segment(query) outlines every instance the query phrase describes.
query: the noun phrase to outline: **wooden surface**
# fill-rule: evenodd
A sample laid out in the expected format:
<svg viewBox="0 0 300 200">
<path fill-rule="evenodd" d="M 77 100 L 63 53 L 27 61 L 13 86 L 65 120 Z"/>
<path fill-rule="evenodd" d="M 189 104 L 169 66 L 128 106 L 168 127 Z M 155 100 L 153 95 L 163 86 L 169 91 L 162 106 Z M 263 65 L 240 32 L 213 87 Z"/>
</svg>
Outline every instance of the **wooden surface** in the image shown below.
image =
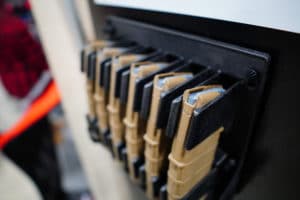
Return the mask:
<svg viewBox="0 0 300 200">
<path fill-rule="evenodd" d="M 85 171 L 90 187 L 95 199 L 124 200 L 144 199 L 144 193 L 137 187 L 132 185 L 122 167 L 119 163 L 113 160 L 109 152 L 104 148 L 98 144 L 93 143 L 90 139 L 87 133 L 85 115 L 88 112 L 84 78 L 80 72 L 80 63 L 79 54 L 82 44 L 79 36 L 80 30 L 78 23 L 74 22 L 74 14 L 69 10 L 73 7 L 69 5 L 73 1 L 65 0 L 31 0 L 34 15 L 43 46 L 54 77 L 59 87 L 62 96 L 63 106 L 69 123 L 71 127 L 73 136 L 81 162 Z M 94 34 L 90 33 L 87 39 L 91 40 Z M 79 21 L 86 23 L 87 18 Z M 86 16 L 90 15 L 86 13 L 78 17 Z M 85 4 L 81 1 L 80 5 Z"/>
</svg>

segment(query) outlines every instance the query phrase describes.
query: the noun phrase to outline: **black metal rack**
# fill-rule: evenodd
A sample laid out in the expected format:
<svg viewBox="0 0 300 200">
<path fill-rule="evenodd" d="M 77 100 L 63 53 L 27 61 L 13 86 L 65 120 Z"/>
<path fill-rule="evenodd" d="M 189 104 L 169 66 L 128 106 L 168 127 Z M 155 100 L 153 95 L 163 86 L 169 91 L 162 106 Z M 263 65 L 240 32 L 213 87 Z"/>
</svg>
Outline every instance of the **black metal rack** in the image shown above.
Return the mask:
<svg viewBox="0 0 300 200">
<path fill-rule="evenodd" d="M 209 70 L 215 71 L 216 75 L 209 82 L 218 82 L 228 86 L 225 94 L 208 105 L 200 111 L 194 113 L 189 131 L 188 139 L 185 146 L 187 150 L 191 149 L 206 137 L 219 126 L 223 125 L 227 131 L 221 138 L 220 147 L 235 164 L 235 168 L 226 179 L 228 187 L 221 189 L 219 188 L 214 191 L 219 191 L 218 198 L 223 198 L 231 197 L 234 192 L 239 179 L 239 175 L 243 165 L 254 123 L 265 85 L 270 59 L 269 55 L 265 53 L 198 36 L 180 32 L 140 22 L 113 16 L 108 18 L 107 29 L 109 34 L 114 37 L 122 37 L 142 45 L 151 47 L 182 57 L 188 62 L 192 61 L 205 67 Z M 149 99 L 149 95 L 141 93 L 135 96 L 145 96 L 145 99 Z M 177 120 L 172 118 L 176 116 L 173 111 L 170 121 Z M 175 127 L 167 127 L 173 131 Z M 142 111 L 142 113 L 147 113 L 147 111 Z M 224 182 L 219 184 L 224 186 Z M 147 85 L 144 90 L 147 91 Z M 147 101 L 145 105 L 150 104 Z M 198 134 L 201 129 L 201 135 Z"/>
<path fill-rule="evenodd" d="M 155 54 L 152 59 L 159 55 L 164 56 L 169 55 L 179 58 L 178 63 L 174 63 L 174 70 L 180 71 L 180 65 L 200 69 L 198 76 L 183 87 L 179 88 L 165 95 L 159 110 L 158 128 L 165 127 L 167 135 L 171 140 L 175 132 L 179 114 L 181 109 L 181 95 L 184 89 L 198 85 L 220 83 L 225 87 L 226 92 L 218 98 L 201 109 L 194 112 L 186 143 L 185 147 L 188 151 L 198 144 L 221 125 L 225 128 L 225 132 L 222 136 L 219 147 L 220 156 L 216 156 L 214 167 L 208 176 L 191 191 L 184 199 L 196 199 L 205 192 L 209 198 L 228 199 L 232 197 L 236 189 L 244 162 L 250 139 L 266 82 L 270 58 L 268 54 L 195 35 L 185 33 L 115 16 L 110 16 L 105 27 L 106 33 L 112 38 L 123 38 L 135 44 L 158 50 L 159 54 Z M 143 119 L 147 119 L 151 99 L 152 83 L 152 75 L 140 81 L 135 97 L 134 107 L 136 111 L 140 112 Z M 122 103 L 126 103 L 129 73 L 128 73 L 129 66 L 118 72 L 118 81 L 116 93 L 117 97 L 121 97 Z M 105 91 L 109 90 L 108 74 L 111 62 L 107 60 L 101 63 L 102 74 L 102 80 L 99 84 L 105 87 Z M 135 172 L 143 178 L 143 157 L 136 162 Z M 160 190 L 162 200 L 166 193 L 164 182 L 155 185 L 156 191 Z M 123 144 L 119 149 L 119 153 L 122 157 L 126 168 L 126 148 Z M 91 137 L 96 140 L 94 132 L 98 131 L 94 122 L 90 122 Z M 111 148 L 110 132 L 106 132 L 104 139 L 104 143 Z M 94 75 L 89 66 L 88 75 L 92 79 Z M 167 111 L 162 108 L 169 110 L 171 114 L 166 116 Z M 89 60 L 94 60 L 92 54 Z M 145 183 L 140 183 L 144 187 Z"/>
</svg>

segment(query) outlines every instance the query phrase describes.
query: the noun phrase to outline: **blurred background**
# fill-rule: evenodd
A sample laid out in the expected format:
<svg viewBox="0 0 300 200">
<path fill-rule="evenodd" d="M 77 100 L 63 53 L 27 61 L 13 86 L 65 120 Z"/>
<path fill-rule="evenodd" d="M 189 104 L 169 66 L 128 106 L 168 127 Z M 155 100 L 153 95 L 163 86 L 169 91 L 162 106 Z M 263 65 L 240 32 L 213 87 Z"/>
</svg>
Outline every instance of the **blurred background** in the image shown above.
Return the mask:
<svg viewBox="0 0 300 200">
<path fill-rule="evenodd" d="M 123 200 L 145 199 L 143 192 L 131 183 L 118 162 L 111 159 L 111 153 L 105 148 L 91 140 L 88 134 L 85 116 L 88 112 L 84 77 L 80 72 L 80 52 L 84 45 L 96 39 L 96 29 L 91 15 L 93 1 L 71 0 L 50 0 L 46 1 L 34 0 L 0 0 L 0 150 L 0 199 L 34 199 L 98 199 Z M 101 13 L 99 13 L 98 19 L 102 20 Z"/>
<path fill-rule="evenodd" d="M 26 0 L 0 0 L 0 74 L 1 78 L 0 85 L 0 131 L 1 147 L 2 151 L 0 161 L 0 187 L 1 199 L 38 199 L 42 198 L 47 199 L 81 199 L 87 200 L 92 199 L 88 186 L 72 137 L 71 131 L 65 117 L 63 109 L 59 100 L 50 107 L 45 109 L 41 115 L 36 120 L 28 122 L 21 117 L 25 114 L 31 116 L 30 107 L 33 103 L 39 101 L 42 96 L 47 92 L 53 83 L 52 73 L 49 70 L 49 65 L 45 56 L 32 12 L 32 8 L 30 2 Z M 66 1 L 69 10 L 74 12 L 73 1 Z M 15 128 L 23 125 L 27 128 Z"/>
</svg>

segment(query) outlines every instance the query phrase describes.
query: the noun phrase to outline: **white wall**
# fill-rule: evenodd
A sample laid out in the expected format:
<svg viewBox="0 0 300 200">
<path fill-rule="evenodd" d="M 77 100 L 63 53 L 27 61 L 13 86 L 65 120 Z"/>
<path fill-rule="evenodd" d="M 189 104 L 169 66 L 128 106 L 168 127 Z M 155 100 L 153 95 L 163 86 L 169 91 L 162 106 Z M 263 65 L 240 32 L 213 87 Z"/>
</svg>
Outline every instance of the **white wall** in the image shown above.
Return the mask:
<svg viewBox="0 0 300 200">
<path fill-rule="evenodd" d="M 94 0 L 95 3 L 101 5 L 107 5 L 125 7 L 140 9 L 159 11 L 180 14 L 216 19 L 260 26 L 293 32 L 300 33 L 300 22 L 299 18 L 300 0 L 254 0 L 250 1 L 234 0 L 190 0 L 186 1 L 182 0 L 112 0 Z"/>
</svg>

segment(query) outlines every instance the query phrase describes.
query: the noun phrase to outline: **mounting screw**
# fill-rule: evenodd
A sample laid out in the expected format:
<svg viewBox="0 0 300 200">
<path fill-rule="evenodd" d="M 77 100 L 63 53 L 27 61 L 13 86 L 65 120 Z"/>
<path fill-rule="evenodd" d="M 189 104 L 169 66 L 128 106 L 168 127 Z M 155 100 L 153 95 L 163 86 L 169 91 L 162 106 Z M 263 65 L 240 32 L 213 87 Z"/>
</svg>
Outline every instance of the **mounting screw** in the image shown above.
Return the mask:
<svg viewBox="0 0 300 200">
<path fill-rule="evenodd" d="M 252 90 L 256 89 L 256 88 L 258 85 L 258 73 L 253 69 L 249 69 L 247 76 L 247 83 L 248 89 Z"/>
</svg>

